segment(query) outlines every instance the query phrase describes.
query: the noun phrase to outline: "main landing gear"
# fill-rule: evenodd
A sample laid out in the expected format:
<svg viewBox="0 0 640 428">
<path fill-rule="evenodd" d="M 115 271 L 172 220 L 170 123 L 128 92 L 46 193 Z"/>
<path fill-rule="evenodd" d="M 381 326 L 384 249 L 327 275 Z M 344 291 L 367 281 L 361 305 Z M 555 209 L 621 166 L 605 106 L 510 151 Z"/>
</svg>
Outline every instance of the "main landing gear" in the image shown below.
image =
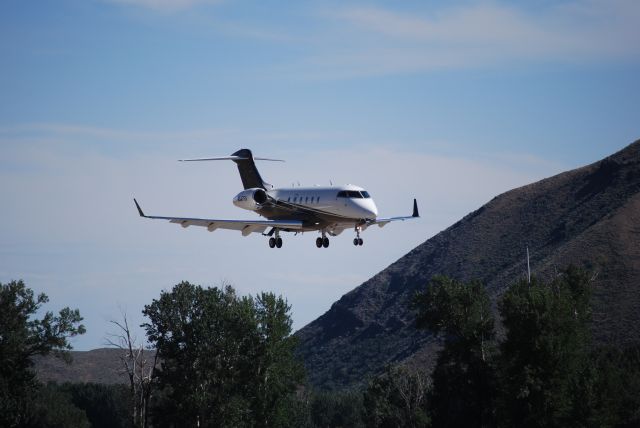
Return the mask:
<svg viewBox="0 0 640 428">
<path fill-rule="evenodd" d="M 354 238 L 353 243 L 356 246 L 362 246 L 363 244 L 363 240 L 360 236 L 361 227 L 357 226 L 355 228 L 356 234 L 356 238 Z"/>
<path fill-rule="evenodd" d="M 281 248 L 283 243 L 282 239 L 279 234 L 279 230 L 275 229 L 275 237 L 271 237 L 268 242 L 270 248 L 275 248 L 273 247 Z"/>
<path fill-rule="evenodd" d="M 317 248 L 323 248 L 321 247 L 328 248 L 329 246 L 329 239 L 326 235 L 325 231 L 322 231 L 322 237 L 318 237 L 316 240 L 316 244 Z"/>
</svg>

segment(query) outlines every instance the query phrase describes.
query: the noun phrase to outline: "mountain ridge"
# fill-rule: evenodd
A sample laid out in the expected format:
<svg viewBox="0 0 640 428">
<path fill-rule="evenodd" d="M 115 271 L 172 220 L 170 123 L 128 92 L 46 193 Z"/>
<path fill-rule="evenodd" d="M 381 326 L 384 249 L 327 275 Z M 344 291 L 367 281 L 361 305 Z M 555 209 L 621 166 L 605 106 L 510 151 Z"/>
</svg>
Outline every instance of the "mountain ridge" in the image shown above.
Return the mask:
<svg viewBox="0 0 640 428">
<path fill-rule="evenodd" d="M 479 279 L 484 283 L 494 303 L 506 287 L 526 272 L 525 247 L 529 246 L 534 273 L 547 278 L 568 264 L 575 264 L 598 272 L 594 290 L 594 337 L 597 342 L 619 345 L 640 340 L 640 252 L 638 245 L 640 238 L 640 144 L 639 140 L 620 151 L 600 161 L 502 193 L 448 228 L 421 244 L 334 303 L 328 311 L 296 333 L 300 340 L 299 352 L 305 361 L 311 383 L 320 388 L 341 388 L 362 382 L 366 377 L 381 372 L 386 364 L 409 363 L 432 364 L 439 348 L 438 338 L 413 328 L 413 316 L 408 307 L 411 296 L 437 274 L 445 274 L 464 281 Z"/>
</svg>

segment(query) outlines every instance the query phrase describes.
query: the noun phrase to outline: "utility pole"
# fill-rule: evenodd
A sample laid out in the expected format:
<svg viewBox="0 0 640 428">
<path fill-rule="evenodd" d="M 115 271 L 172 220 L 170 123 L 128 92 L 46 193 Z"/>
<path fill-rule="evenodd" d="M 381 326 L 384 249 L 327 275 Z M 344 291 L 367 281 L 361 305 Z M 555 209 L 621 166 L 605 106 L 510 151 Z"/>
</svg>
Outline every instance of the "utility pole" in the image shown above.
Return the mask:
<svg viewBox="0 0 640 428">
<path fill-rule="evenodd" d="M 529 249 L 527 244 L 526 248 L 527 260 L 527 265 L 528 283 L 530 287 L 531 281 L 530 262 L 529 253 Z"/>
</svg>

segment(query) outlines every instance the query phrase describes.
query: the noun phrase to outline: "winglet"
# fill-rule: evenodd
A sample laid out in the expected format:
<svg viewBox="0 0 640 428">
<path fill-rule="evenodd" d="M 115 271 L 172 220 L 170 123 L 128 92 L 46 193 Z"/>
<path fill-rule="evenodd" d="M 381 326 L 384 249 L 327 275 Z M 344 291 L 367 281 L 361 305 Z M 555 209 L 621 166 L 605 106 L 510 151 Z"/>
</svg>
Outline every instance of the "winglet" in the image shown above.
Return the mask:
<svg viewBox="0 0 640 428">
<path fill-rule="evenodd" d="M 419 215 L 417 203 L 417 201 L 414 197 L 413 212 L 412 217 L 420 217 Z"/>
<path fill-rule="evenodd" d="M 146 217 L 138 203 L 136 199 L 134 197 L 134 202 L 138 211 L 140 216 L 142 217 Z"/>
</svg>

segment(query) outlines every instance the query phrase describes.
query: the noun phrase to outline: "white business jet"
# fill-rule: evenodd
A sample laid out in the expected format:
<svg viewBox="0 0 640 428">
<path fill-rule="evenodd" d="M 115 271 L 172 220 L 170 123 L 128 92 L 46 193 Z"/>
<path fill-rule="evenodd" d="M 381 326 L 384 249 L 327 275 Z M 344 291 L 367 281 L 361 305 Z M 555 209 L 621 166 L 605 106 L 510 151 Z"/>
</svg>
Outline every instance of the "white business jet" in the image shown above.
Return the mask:
<svg viewBox="0 0 640 428">
<path fill-rule="evenodd" d="M 316 231 L 322 235 L 316 239 L 316 246 L 320 248 L 329 246 L 329 239 L 327 235 L 337 236 L 346 229 L 353 229 L 356 235 L 352 243 L 357 246 L 364 245 L 360 233 L 373 224 L 382 227 L 393 221 L 402 221 L 419 217 L 416 199 L 413 204 L 413 214 L 409 216 L 377 218 L 377 208 L 369 193 L 364 189 L 354 185 L 321 187 L 297 187 L 276 189 L 262 179 L 253 160 L 281 161 L 276 159 L 254 158 L 251 151 L 247 149 L 242 149 L 227 157 L 188 159 L 182 161 L 198 161 L 231 160 L 237 164 L 244 189 L 234 197 L 233 202 L 237 207 L 256 212 L 266 220 L 238 220 L 172 217 L 145 215 L 137 201 L 134 201 L 140 216 L 146 218 L 167 220 L 185 227 L 194 226 L 201 226 L 212 232 L 218 229 L 240 230 L 243 236 L 247 236 L 251 233 L 260 233 L 270 237 L 268 243 L 271 248 L 282 248 L 281 232 L 292 232 L 297 233 Z M 269 233 L 263 233 L 269 228 Z"/>
</svg>

